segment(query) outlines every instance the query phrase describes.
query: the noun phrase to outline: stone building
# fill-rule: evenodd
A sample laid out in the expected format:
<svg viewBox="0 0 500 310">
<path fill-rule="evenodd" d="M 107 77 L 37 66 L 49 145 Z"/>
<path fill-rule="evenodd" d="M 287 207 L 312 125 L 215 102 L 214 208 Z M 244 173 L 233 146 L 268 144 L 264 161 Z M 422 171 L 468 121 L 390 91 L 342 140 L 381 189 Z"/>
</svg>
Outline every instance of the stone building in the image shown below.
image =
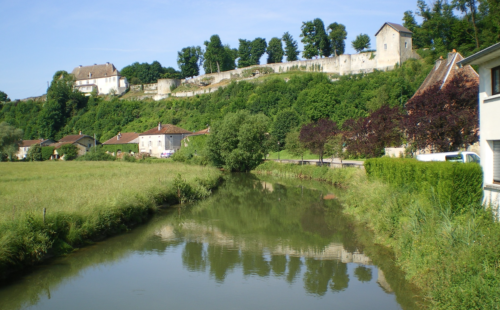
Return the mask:
<svg viewBox="0 0 500 310">
<path fill-rule="evenodd" d="M 123 133 L 119 132 L 116 136 L 102 143 L 104 149 L 114 155 L 118 156 L 123 153 L 128 153 L 132 154 L 138 153 L 139 134 L 134 132 L 127 133 Z"/>
<path fill-rule="evenodd" d="M 66 144 L 72 144 L 76 146 L 78 150 L 78 157 L 86 154 L 92 146 L 100 143 L 92 137 L 87 135 L 85 135 L 80 132 L 78 135 L 70 135 L 66 136 L 61 139 L 57 143 L 50 145 L 55 147 L 54 152 L 51 159 L 63 159 L 59 154 L 58 149 Z"/>
<path fill-rule="evenodd" d="M 192 133 L 192 132 L 170 124 L 163 125 L 159 122 L 158 126 L 139 135 L 139 149 L 140 153 L 149 153 L 153 157 L 162 157 L 162 155 L 168 151 L 177 151 L 181 146 L 181 140 Z"/>
<path fill-rule="evenodd" d="M 114 93 L 119 95 L 124 93 L 129 86 L 127 79 L 120 76 L 120 72 L 116 69 L 114 65 L 110 63 L 99 65 L 95 64 L 92 66 L 80 66 L 75 68 L 72 72 L 75 78 L 75 87 L 82 92 L 90 94 L 91 92 L 95 91 L 99 94 L 107 94 Z"/>
<path fill-rule="evenodd" d="M 30 148 L 32 146 L 36 144 L 40 144 L 42 146 L 48 146 L 54 143 L 55 143 L 55 141 L 50 139 L 38 139 L 36 140 L 22 140 L 19 144 L 19 149 L 17 153 L 16 152 L 16 157 L 20 160 L 25 159 Z"/>
</svg>

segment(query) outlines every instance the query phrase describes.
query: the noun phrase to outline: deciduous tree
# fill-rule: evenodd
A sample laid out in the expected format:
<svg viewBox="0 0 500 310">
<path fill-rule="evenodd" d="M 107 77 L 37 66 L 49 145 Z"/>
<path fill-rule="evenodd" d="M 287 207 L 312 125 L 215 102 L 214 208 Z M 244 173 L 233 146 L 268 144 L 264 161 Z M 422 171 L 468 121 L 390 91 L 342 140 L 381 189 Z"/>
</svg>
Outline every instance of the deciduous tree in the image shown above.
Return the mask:
<svg viewBox="0 0 500 310">
<path fill-rule="evenodd" d="M 335 57 L 339 55 L 344 54 L 345 50 L 345 41 L 347 37 L 347 33 L 344 25 L 343 24 L 339 24 L 335 22 L 335 23 L 330 24 L 328 27 L 328 37 L 330 41 L 331 45 L 332 53 Z"/>
<path fill-rule="evenodd" d="M 7 94 L 5 92 L 1 91 L 0 92 L 0 102 L 9 102 L 11 101 Z"/>
<path fill-rule="evenodd" d="M 337 134 L 338 132 L 338 128 L 336 123 L 328 119 L 321 119 L 314 123 L 310 123 L 301 127 L 299 139 L 307 149 L 309 149 L 311 153 L 319 155 L 319 159 L 322 164 L 325 150 L 325 145 L 329 138 Z"/>
<path fill-rule="evenodd" d="M 199 75 L 199 64 L 202 57 L 203 53 L 200 46 L 194 46 L 188 47 L 182 49 L 178 54 L 178 58 L 177 62 L 181 71 L 182 77 L 191 77 Z"/>
<path fill-rule="evenodd" d="M 5 122 L 0 122 L 0 156 L 5 154 L 11 162 L 14 155 L 18 150 L 19 148 L 19 143 L 23 136 L 23 131 L 12 126 Z"/>
<path fill-rule="evenodd" d="M 453 151 L 463 147 L 465 148 L 478 140 L 478 85 L 476 81 L 463 74 L 458 74 L 442 88 L 439 83 L 429 88 L 424 92 L 411 99 L 406 105 L 407 116 L 404 119 L 404 126 L 406 134 L 415 147 L 419 149 L 430 147 L 435 151 L 443 152 L 446 151 Z"/>
<path fill-rule="evenodd" d="M 303 156 L 307 153 L 307 149 L 304 145 L 300 140 L 300 132 L 298 131 L 293 131 L 295 132 L 290 132 L 286 135 L 285 142 L 285 149 L 293 156 L 300 156 L 302 161 L 303 161 Z"/>
<path fill-rule="evenodd" d="M 270 40 L 269 45 L 266 52 L 267 52 L 268 56 L 267 62 L 268 64 L 273 63 L 281 63 L 284 53 L 281 41 L 279 38 L 274 37 Z"/>
<path fill-rule="evenodd" d="M 206 73 L 221 72 L 221 67 L 226 57 L 226 52 L 218 35 L 212 35 L 209 41 L 205 41 L 204 44 L 206 47 L 204 57 L 204 68 Z"/>
<path fill-rule="evenodd" d="M 330 42 L 327 35 L 325 31 L 324 25 L 322 20 L 317 17 L 314 21 L 303 22 L 301 29 L 302 32 L 300 36 L 304 45 L 303 57 L 307 59 L 311 59 L 315 56 L 322 56 L 327 57 L 331 55 L 331 49 Z"/>
<path fill-rule="evenodd" d="M 266 52 L 267 46 L 266 40 L 262 38 L 257 38 L 252 41 L 251 46 L 251 54 L 250 58 L 252 65 L 259 65 L 260 63 L 260 59 L 265 52 Z"/>
<path fill-rule="evenodd" d="M 31 145 L 26 156 L 26 160 L 31 161 L 42 161 L 42 150 L 40 144 L 33 144 L 35 145 Z"/>
<path fill-rule="evenodd" d="M 366 34 L 359 34 L 353 42 L 352 40 L 352 46 L 358 53 L 365 49 L 368 49 L 370 46 L 370 39 L 368 35 Z"/>
</svg>

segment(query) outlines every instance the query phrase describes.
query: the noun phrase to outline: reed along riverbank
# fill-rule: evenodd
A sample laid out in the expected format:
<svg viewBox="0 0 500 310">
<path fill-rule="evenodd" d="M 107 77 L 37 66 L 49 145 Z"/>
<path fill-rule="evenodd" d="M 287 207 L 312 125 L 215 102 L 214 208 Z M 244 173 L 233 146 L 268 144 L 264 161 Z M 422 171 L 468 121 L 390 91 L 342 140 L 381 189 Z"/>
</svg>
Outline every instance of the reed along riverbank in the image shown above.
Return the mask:
<svg viewBox="0 0 500 310">
<path fill-rule="evenodd" d="M 485 208 L 479 203 L 472 203 L 458 208 L 445 200 L 437 192 L 450 193 L 443 187 L 450 183 L 444 182 L 436 185 L 416 186 L 403 182 L 395 184 L 378 177 L 368 177 L 365 171 L 358 168 L 332 169 L 322 167 L 304 166 L 267 162 L 257 167 L 254 172 L 258 174 L 270 174 L 278 176 L 323 180 L 344 187 L 345 191 L 339 197 L 344 207 L 344 212 L 351 215 L 374 231 L 377 243 L 390 247 L 394 251 L 396 263 L 405 273 L 407 279 L 421 289 L 430 303 L 431 309 L 500 309 L 500 225 L 494 218 L 490 209 Z M 451 177 L 453 173 L 440 173 Z M 412 172 L 409 170 L 400 174 Z M 477 194 L 469 193 L 472 197 Z"/>
<path fill-rule="evenodd" d="M 65 253 L 94 241 L 119 233 L 144 222 L 161 207 L 206 198 L 222 181 L 222 173 L 214 168 L 159 161 L 155 163 L 101 162 L 38 162 L 0 163 L 0 279 L 12 272 L 37 263 L 48 257 Z"/>
</svg>

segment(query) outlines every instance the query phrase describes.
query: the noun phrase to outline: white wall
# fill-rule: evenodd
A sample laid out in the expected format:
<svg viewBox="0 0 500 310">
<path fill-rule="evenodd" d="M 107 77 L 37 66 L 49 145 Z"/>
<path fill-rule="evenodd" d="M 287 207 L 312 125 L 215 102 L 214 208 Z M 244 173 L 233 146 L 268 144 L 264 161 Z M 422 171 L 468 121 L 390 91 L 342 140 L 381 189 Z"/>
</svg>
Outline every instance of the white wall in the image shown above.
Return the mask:
<svg viewBox="0 0 500 310">
<path fill-rule="evenodd" d="M 377 67 L 386 67 L 393 66 L 401 61 L 400 54 L 400 33 L 393 28 L 386 24 L 378 34 L 376 38 L 377 62 Z"/>
<path fill-rule="evenodd" d="M 139 153 L 149 153 L 153 157 L 159 158 L 162 152 L 164 152 L 167 150 L 178 150 L 181 145 L 180 141 L 189 134 L 159 134 L 154 135 L 141 135 L 139 138 Z"/>
</svg>

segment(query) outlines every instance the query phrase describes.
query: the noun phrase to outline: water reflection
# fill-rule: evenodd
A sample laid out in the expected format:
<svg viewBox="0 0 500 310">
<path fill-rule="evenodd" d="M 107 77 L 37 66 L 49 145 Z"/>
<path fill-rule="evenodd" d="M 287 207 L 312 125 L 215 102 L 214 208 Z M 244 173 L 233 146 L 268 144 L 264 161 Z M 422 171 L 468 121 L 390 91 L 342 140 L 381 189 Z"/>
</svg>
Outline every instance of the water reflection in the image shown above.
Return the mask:
<svg viewBox="0 0 500 310">
<path fill-rule="evenodd" d="M 14 282 L 0 288 L 0 309 L 59 309 L 52 302 L 79 297 L 78 292 L 71 293 L 71 286 L 76 283 L 97 281 L 115 289 L 105 294 L 111 300 L 124 299 L 122 308 L 134 308 L 135 298 L 116 295 L 117 288 L 127 285 L 127 281 L 115 282 L 107 273 L 122 267 L 131 277 L 131 282 L 145 283 L 141 289 L 148 292 L 159 286 L 166 289 L 151 297 L 144 307 L 151 308 L 166 296 L 177 299 L 167 294 L 174 289 L 194 291 L 199 295 L 217 296 L 217 291 L 213 291 L 209 284 L 229 290 L 238 283 L 251 283 L 254 290 L 271 280 L 273 285 L 269 291 L 265 289 L 258 295 L 261 303 L 252 306 L 269 307 L 280 295 L 282 307 L 290 309 L 314 305 L 321 307 L 321 298 L 343 297 L 335 300 L 337 308 L 351 309 L 381 307 L 385 309 L 418 309 L 413 293 L 392 263 L 391 256 L 362 237 L 365 232 L 343 215 L 337 197 L 342 194 L 323 184 L 304 183 L 240 175 L 235 175 L 210 199 L 158 217 L 145 226 L 139 228 L 128 234 L 116 237 L 57 260 Z M 225 297 L 210 305 L 193 303 L 190 299 L 176 305 L 180 308 L 202 307 L 211 309 L 225 308 Z M 250 290 L 247 295 L 238 292 L 240 308 L 249 307 L 256 298 Z M 147 267 L 167 271 L 164 277 L 153 278 L 144 271 L 137 271 Z M 89 309 L 87 298 L 77 305 L 71 305 L 75 309 Z M 200 276 L 206 274 L 208 283 L 201 280 L 190 282 L 190 275 Z M 87 271 L 97 266 L 103 274 L 91 277 Z M 363 304 L 357 295 L 371 299 Z M 175 275 L 175 280 L 168 280 Z"/>
</svg>

